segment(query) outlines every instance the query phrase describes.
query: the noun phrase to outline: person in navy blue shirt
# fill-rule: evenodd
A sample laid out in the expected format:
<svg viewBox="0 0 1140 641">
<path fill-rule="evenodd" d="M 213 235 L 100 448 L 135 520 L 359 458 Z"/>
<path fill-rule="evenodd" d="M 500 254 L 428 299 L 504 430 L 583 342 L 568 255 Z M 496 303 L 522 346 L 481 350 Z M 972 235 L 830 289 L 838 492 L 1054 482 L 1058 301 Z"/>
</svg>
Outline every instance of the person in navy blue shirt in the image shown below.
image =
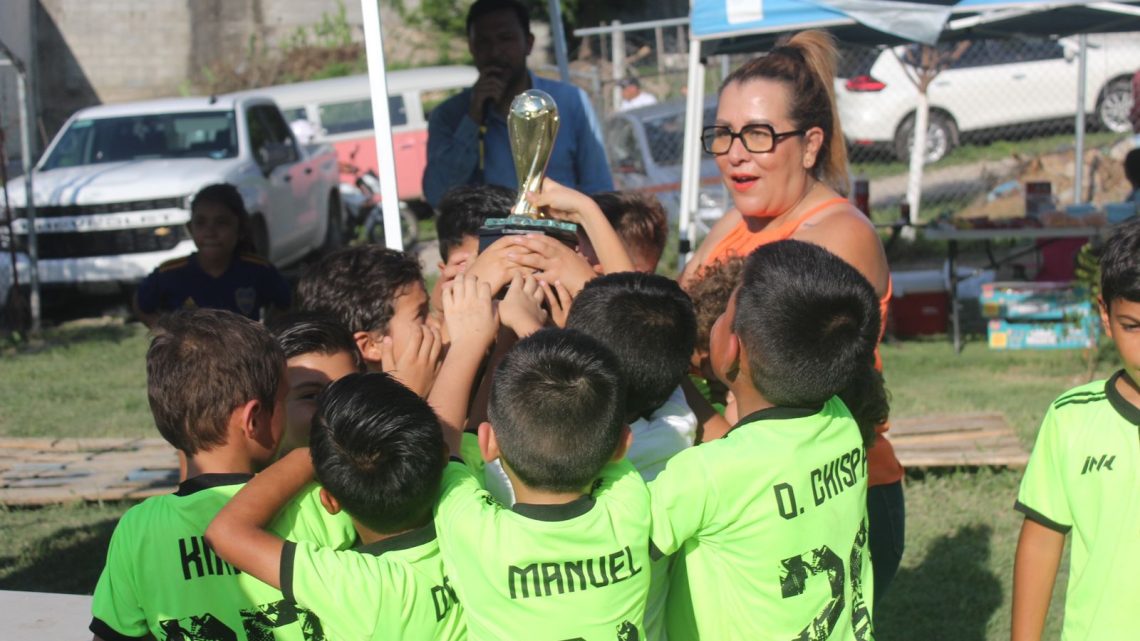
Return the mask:
<svg viewBox="0 0 1140 641">
<path fill-rule="evenodd" d="M 136 293 L 136 310 L 141 320 L 150 327 L 160 314 L 181 309 L 208 308 L 229 310 L 255 320 L 260 320 L 262 308 L 288 309 L 291 300 L 290 286 L 274 266 L 254 253 L 249 232 L 249 217 L 240 194 L 233 185 L 224 183 L 206 186 L 196 194 L 191 203 L 191 218 L 187 226 L 198 251 L 190 255 L 165 262 L 141 282 Z"/>
<path fill-rule="evenodd" d="M 574 85 L 536 76 L 528 70 L 526 61 L 534 42 L 527 9 L 515 0 L 478 0 L 469 9 L 466 21 L 469 50 L 480 75 L 473 86 L 448 99 L 431 111 L 428 127 L 427 158 L 422 184 L 425 199 L 436 208 L 447 191 L 456 186 L 484 184 L 499 185 L 517 191 L 518 181 L 507 130 L 507 115 L 512 101 L 517 95 L 530 88 L 543 90 L 552 96 L 559 110 L 560 123 L 546 175 L 563 185 L 587 194 L 613 190 L 613 180 L 602 142 L 601 128 L 588 98 L 583 90 Z"/>
</svg>

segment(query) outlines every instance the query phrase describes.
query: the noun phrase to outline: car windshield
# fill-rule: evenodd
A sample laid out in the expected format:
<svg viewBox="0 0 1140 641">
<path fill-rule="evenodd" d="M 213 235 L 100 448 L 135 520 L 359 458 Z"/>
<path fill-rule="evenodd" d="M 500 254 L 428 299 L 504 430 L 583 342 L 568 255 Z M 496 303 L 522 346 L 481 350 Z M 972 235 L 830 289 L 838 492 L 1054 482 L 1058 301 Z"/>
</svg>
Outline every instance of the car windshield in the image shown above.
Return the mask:
<svg viewBox="0 0 1140 641">
<path fill-rule="evenodd" d="M 660 166 L 676 165 L 682 163 L 685 117 L 683 102 L 679 110 L 644 118 L 643 123 L 647 143 L 654 162 Z M 715 119 L 715 107 L 706 107 L 704 115 L 704 125 L 710 125 Z"/>
<path fill-rule="evenodd" d="M 169 158 L 173 159 L 194 157 L 218 159 L 235 157 L 238 151 L 234 114 L 230 111 L 212 111 L 146 115 L 93 119 L 78 119 L 65 131 L 43 166 L 43 170 L 102 163 Z"/>
</svg>

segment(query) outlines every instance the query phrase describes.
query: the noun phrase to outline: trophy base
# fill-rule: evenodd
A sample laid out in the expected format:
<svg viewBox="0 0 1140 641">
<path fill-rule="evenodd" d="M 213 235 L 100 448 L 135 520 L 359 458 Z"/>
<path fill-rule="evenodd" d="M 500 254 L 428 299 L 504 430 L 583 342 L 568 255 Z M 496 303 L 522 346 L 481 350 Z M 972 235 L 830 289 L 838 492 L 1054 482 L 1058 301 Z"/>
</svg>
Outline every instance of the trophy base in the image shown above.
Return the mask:
<svg viewBox="0 0 1140 641">
<path fill-rule="evenodd" d="M 504 236 L 538 233 L 552 237 L 572 247 L 578 245 L 578 225 L 568 222 L 550 219 L 537 219 L 524 216 L 518 216 L 512 215 L 505 218 L 491 218 L 486 220 L 484 224 L 479 230 L 479 252 L 483 252 L 488 246 Z"/>
</svg>

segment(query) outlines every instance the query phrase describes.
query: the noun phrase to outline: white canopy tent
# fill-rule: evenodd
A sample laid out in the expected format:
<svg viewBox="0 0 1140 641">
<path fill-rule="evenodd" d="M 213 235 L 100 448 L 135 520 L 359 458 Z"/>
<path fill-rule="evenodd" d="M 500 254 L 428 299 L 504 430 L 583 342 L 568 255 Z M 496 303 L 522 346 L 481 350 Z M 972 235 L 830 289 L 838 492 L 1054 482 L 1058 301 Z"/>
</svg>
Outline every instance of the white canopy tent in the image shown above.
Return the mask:
<svg viewBox="0 0 1140 641">
<path fill-rule="evenodd" d="M 685 144 L 681 190 L 679 262 L 684 265 L 695 231 L 691 220 L 696 209 L 698 191 L 700 107 L 704 99 L 704 79 L 703 54 L 758 51 L 769 49 L 780 35 L 814 27 L 832 31 L 841 41 L 871 44 L 896 44 L 908 41 L 931 44 L 940 39 L 1010 36 L 1016 34 L 1044 36 L 1111 31 L 1140 30 L 1140 2 L 1063 2 L 1044 0 L 907 0 L 692 0 Z M 1083 109 L 1078 109 L 1078 143 L 1083 139 Z"/>
</svg>

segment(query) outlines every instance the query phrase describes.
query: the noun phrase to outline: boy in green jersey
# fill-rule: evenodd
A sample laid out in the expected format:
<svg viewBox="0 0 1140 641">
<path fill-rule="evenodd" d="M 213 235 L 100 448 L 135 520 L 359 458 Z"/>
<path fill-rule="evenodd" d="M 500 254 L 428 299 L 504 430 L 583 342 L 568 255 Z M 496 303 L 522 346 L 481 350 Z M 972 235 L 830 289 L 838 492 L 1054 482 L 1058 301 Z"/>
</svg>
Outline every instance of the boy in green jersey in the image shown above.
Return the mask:
<svg viewBox="0 0 1140 641">
<path fill-rule="evenodd" d="M 175 494 L 150 498 L 126 512 L 115 529 L 93 598 L 91 630 L 97 639 L 260 639 L 268 637 L 310 641 L 324 638 L 318 618 L 284 599 L 280 592 L 243 573 L 216 556 L 203 537 L 207 525 L 223 505 L 274 455 L 283 432 L 285 386 L 283 353 L 262 325 L 230 312 L 204 309 L 171 314 L 160 319 L 147 355 L 148 397 L 156 425 L 163 437 L 185 455 L 188 475 Z M 356 539 L 348 518 L 329 516 L 320 506 L 316 488 L 311 486 L 286 507 L 272 525 L 274 532 L 335 547 L 348 547 Z"/>
<path fill-rule="evenodd" d="M 1012 614 L 1012 637 L 1015 641 L 1040 640 L 1067 532 L 1073 531 L 1062 640 L 1101 640 L 1136 639 L 1135 612 L 1140 586 L 1140 313 L 1140 219 L 1124 222 L 1107 242 L 1101 257 L 1100 317 L 1106 332 L 1115 344 L 1125 368 L 1107 379 L 1083 385 L 1061 395 L 1051 406 L 1044 418 L 1014 507 L 1025 515 L 1016 554 Z"/>
<path fill-rule="evenodd" d="M 317 614 L 331 639 L 438 639 L 450 641 L 467 638 L 461 612 L 444 571 L 431 514 L 446 457 L 437 417 L 424 400 L 385 373 L 345 375 L 320 394 L 310 439 L 311 451 L 302 448 L 291 452 L 252 481 L 220 512 L 205 534 L 220 556 L 241 570 L 281 589 L 286 598 Z M 307 542 L 286 540 L 266 529 L 274 514 L 315 475 L 321 485 L 320 500 L 330 513 L 348 512 L 364 545 L 352 550 L 338 551 Z"/>
<path fill-rule="evenodd" d="M 867 547 L 865 436 L 838 394 L 871 369 L 879 325 L 878 302 L 870 283 L 846 262 L 816 245 L 790 240 L 764 245 L 747 257 L 740 284 L 711 331 L 710 357 L 713 370 L 736 396 L 742 418 L 723 438 L 676 454 L 651 484 L 653 555 L 679 553 L 668 602 L 667 629 L 671 641 L 694 639 L 823 639 L 842 641 L 870 639 L 872 576 Z"/>
<path fill-rule="evenodd" d="M 311 422 L 316 406 L 316 398 L 330 383 L 350 373 L 361 373 L 365 371 L 363 359 L 348 330 L 330 316 L 307 312 L 297 312 L 275 318 L 267 325 L 285 354 L 286 362 L 286 378 L 288 386 L 285 402 L 285 427 L 276 458 L 280 458 L 295 448 L 308 446 Z"/>
<path fill-rule="evenodd" d="M 632 465 L 622 458 L 631 440 L 625 422 L 625 391 L 616 357 L 597 341 L 577 331 L 546 329 L 518 341 L 495 370 L 489 402 L 489 420 L 478 427 L 480 449 L 485 460 L 501 459 L 518 501 L 511 509 L 496 502 L 464 464 L 452 461 L 445 470 L 436 516 L 440 546 L 452 585 L 465 608 L 470 636 L 474 639 L 570 638 L 644 640 L 642 623 L 649 584 L 648 533 L 649 507 L 646 486 Z M 497 329 L 488 286 L 468 276 L 454 281 L 444 293 L 444 310 L 453 342 L 432 392 L 439 405 L 451 452 L 458 451 L 467 392 Z M 498 310 L 504 322 L 519 326 L 508 301 L 520 302 L 510 291 Z M 518 279 L 511 286 L 517 296 L 520 289 Z M 541 312 L 535 301 L 530 312 Z M 455 392 L 442 398 L 443 389 Z"/>
</svg>

